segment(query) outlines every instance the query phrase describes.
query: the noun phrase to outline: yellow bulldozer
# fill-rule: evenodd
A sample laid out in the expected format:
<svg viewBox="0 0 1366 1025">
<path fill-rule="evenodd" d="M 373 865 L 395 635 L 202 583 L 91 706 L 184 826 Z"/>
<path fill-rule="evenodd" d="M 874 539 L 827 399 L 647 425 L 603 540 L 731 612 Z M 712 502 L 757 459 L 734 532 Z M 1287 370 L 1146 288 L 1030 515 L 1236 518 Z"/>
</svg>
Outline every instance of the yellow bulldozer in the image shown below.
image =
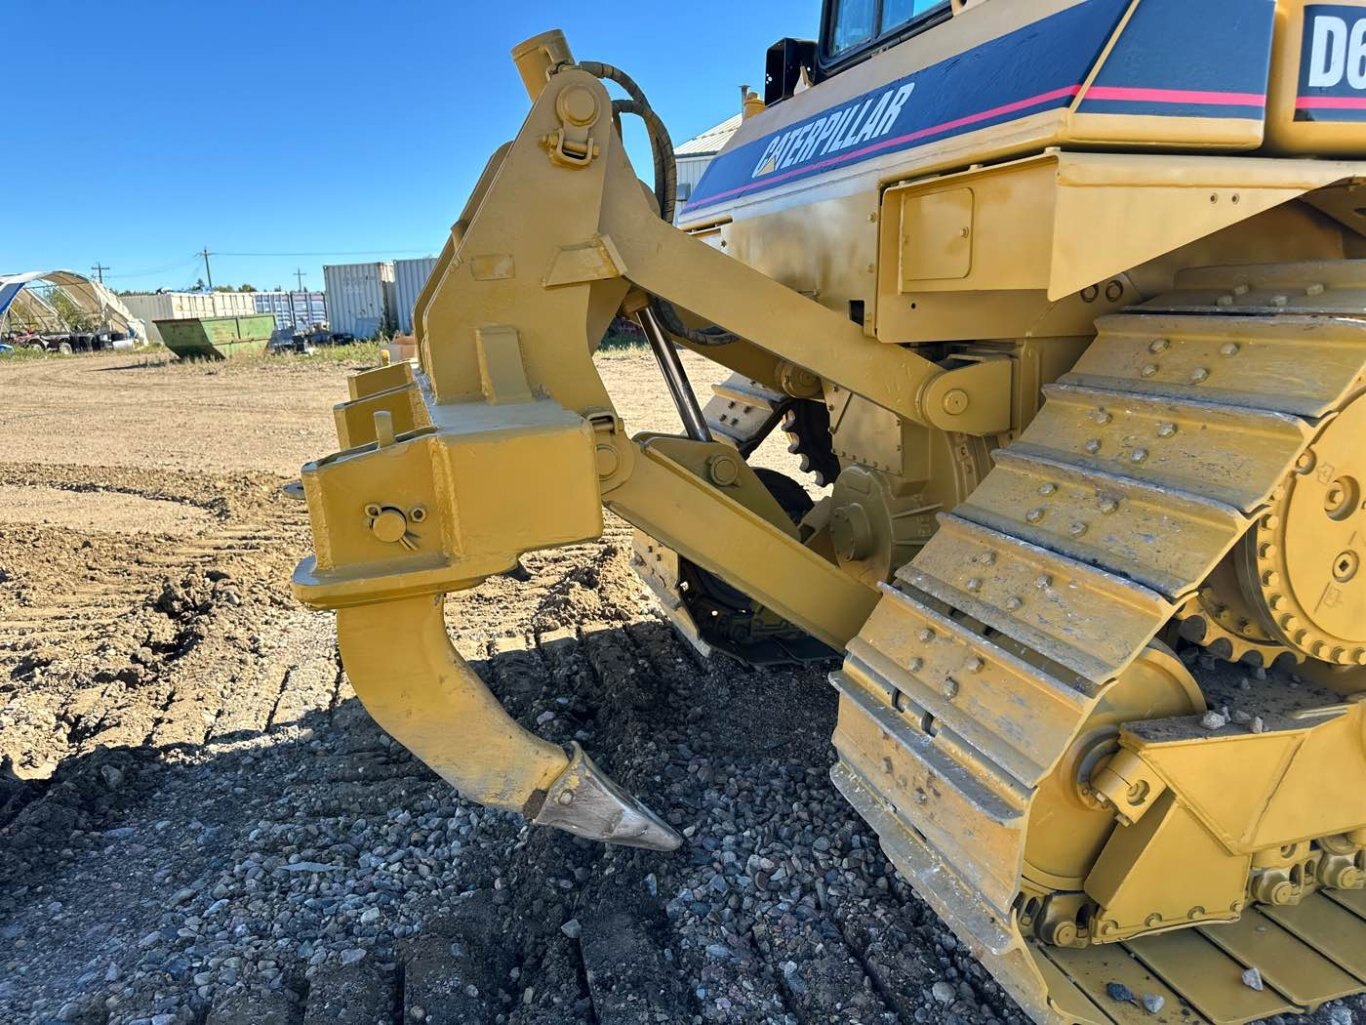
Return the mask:
<svg viewBox="0 0 1366 1025">
<path fill-rule="evenodd" d="M 336 611 L 344 667 L 375 720 L 470 799 L 593 839 L 670 851 L 681 838 L 586 756 L 536 738 L 512 720 L 449 643 L 442 596 L 515 568 L 522 553 L 599 537 L 604 506 L 640 529 L 633 561 L 678 628 L 702 650 L 759 663 L 839 657 L 835 784 L 878 833 L 888 858 L 1038 1022 L 1176 1021 L 1240 1022 L 1308 1009 L 1366 988 L 1366 165 L 1366 0 L 825 0 L 819 41 L 784 40 L 769 51 L 766 89 L 680 211 L 669 134 L 634 80 L 613 65 L 578 61 L 558 31 L 526 41 L 512 54 L 532 104 L 520 133 L 490 159 L 417 306 L 418 359 L 356 375 L 336 415 L 340 451 L 304 468 L 315 553 L 296 572 L 295 591 L 308 606 Z M 629 433 L 594 367 L 594 349 L 619 315 L 639 322 L 681 416 L 680 436 Z M 814 504 L 796 482 L 752 469 L 745 457 L 781 428 L 822 490 Z M 682 346 L 732 374 L 704 407 L 683 372 Z M 620 132 L 625 117 L 643 118 L 652 144 L 652 181 L 633 172 Z"/>
</svg>

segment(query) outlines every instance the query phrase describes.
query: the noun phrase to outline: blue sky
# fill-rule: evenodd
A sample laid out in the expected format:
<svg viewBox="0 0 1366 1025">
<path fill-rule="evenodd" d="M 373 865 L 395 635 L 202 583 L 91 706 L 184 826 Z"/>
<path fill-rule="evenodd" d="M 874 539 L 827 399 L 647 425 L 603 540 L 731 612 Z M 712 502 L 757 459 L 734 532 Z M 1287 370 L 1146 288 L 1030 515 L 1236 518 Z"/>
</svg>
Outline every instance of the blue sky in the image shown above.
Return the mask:
<svg viewBox="0 0 1366 1025">
<path fill-rule="evenodd" d="M 7 45 L 4 78 L 27 100 L 24 117 L 12 119 L 1 179 L 8 186 L 0 232 L 0 272 L 64 268 L 86 273 L 98 262 L 107 265 L 106 283 L 122 289 L 187 286 L 203 272 L 192 253 L 210 248 L 215 283 L 294 287 L 298 266 L 308 287 L 321 288 L 321 265 L 437 253 L 488 155 L 519 128 L 528 104 L 508 54 L 514 43 L 550 27 L 564 28 L 577 57 L 612 62 L 635 75 L 680 142 L 738 110 L 740 82 L 762 89 L 764 51 L 781 36 L 814 36 L 819 0 L 691 0 L 681 3 L 424 0 L 236 0 L 232 4 L 159 0 L 67 0 L 58 6 L 13 0 L 5 13 Z"/>
</svg>

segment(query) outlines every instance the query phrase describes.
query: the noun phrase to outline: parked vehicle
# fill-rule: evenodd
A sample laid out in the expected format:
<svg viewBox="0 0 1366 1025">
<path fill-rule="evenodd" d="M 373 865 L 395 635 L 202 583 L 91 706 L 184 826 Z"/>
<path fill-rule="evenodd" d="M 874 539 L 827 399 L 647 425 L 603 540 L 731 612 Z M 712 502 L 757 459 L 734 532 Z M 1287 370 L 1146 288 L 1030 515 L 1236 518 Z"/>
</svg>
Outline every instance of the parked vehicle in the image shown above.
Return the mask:
<svg viewBox="0 0 1366 1025">
<path fill-rule="evenodd" d="M 97 332 L 70 331 L 66 332 L 18 332 L 6 336 L 6 341 L 10 346 L 66 355 L 77 353 L 99 352 L 132 347 L 137 342 L 133 336 L 124 332 L 105 331 Z"/>
</svg>

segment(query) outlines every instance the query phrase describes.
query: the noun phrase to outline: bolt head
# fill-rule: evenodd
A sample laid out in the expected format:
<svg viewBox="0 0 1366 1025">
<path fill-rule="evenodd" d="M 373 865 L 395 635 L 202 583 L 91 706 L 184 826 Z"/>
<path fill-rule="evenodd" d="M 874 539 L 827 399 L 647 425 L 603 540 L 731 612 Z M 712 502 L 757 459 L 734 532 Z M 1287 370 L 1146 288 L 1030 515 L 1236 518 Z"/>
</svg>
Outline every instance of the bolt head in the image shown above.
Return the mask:
<svg viewBox="0 0 1366 1025">
<path fill-rule="evenodd" d="M 371 522 L 371 531 L 378 540 L 385 543 L 396 543 L 402 540 L 407 533 L 407 518 L 400 510 L 392 508 L 387 508 L 382 510 L 378 516 Z"/>
<path fill-rule="evenodd" d="M 968 393 L 962 389 L 955 389 L 951 390 L 944 395 L 942 403 L 944 411 L 951 415 L 961 414 L 969 408 L 970 400 Z"/>
</svg>

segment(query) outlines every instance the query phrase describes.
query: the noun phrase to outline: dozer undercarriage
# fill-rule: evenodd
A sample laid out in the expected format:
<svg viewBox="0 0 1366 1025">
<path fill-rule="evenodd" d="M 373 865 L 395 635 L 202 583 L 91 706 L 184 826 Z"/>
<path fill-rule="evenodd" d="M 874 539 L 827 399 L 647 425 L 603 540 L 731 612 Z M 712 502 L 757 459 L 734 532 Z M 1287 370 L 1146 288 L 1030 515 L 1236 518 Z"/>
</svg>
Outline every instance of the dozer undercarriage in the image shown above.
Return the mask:
<svg viewBox="0 0 1366 1025">
<path fill-rule="evenodd" d="M 295 575 L 296 592 L 311 606 L 337 610 L 340 650 L 357 693 L 382 725 L 471 799 L 591 838 L 669 851 L 682 839 L 585 756 L 538 740 L 508 717 L 445 637 L 442 596 L 514 568 L 524 552 L 599 537 L 604 506 L 640 528 L 635 563 L 677 627 L 700 647 L 757 662 L 839 657 L 836 785 L 877 831 L 889 857 L 1028 1013 L 1041 1022 L 1250 1021 L 1366 990 L 1366 466 L 1366 249 L 1359 235 L 1366 137 L 1326 124 L 1329 159 L 1304 159 L 1320 137 L 1298 120 L 1263 151 L 1261 129 L 1107 109 L 1136 95 L 1101 83 L 1169 2 L 954 0 L 935 24 L 951 48 L 981 38 L 1048 48 L 1050 31 L 1096 31 L 1101 57 L 1050 105 L 1006 126 L 984 121 L 980 162 L 962 159 L 963 140 L 902 133 L 903 149 L 834 183 L 820 153 L 846 135 L 876 151 L 937 63 L 888 84 L 874 69 L 917 46 L 915 36 L 784 102 L 718 159 L 720 181 L 674 229 L 667 138 L 633 81 L 607 65 L 575 64 L 558 33 L 536 38 L 515 53 L 534 106 L 517 139 L 493 156 L 417 308 L 421 370 L 404 363 L 359 375 L 336 414 L 341 451 L 304 469 L 316 553 Z M 679 409 L 685 436 L 629 435 L 592 363 L 595 346 L 619 314 L 640 321 Z M 1239 9 L 1274 61 L 1266 105 L 1282 103 L 1280 74 L 1315 37 L 1311 7 L 1257 2 Z M 745 462 L 756 441 L 781 426 L 826 491 L 818 502 Z M 634 113 L 651 123 L 658 180 L 654 195 L 632 173 L 614 120 Z M 734 373 L 707 411 L 694 399 L 676 343 Z M 812 239 L 788 242 L 808 204 L 849 234 L 821 241 L 850 260 L 811 259 Z M 726 187 L 734 166 L 754 167 L 751 184 Z M 622 83 L 632 99 L 613 101 L 601 79 Z"/>
</svg>

